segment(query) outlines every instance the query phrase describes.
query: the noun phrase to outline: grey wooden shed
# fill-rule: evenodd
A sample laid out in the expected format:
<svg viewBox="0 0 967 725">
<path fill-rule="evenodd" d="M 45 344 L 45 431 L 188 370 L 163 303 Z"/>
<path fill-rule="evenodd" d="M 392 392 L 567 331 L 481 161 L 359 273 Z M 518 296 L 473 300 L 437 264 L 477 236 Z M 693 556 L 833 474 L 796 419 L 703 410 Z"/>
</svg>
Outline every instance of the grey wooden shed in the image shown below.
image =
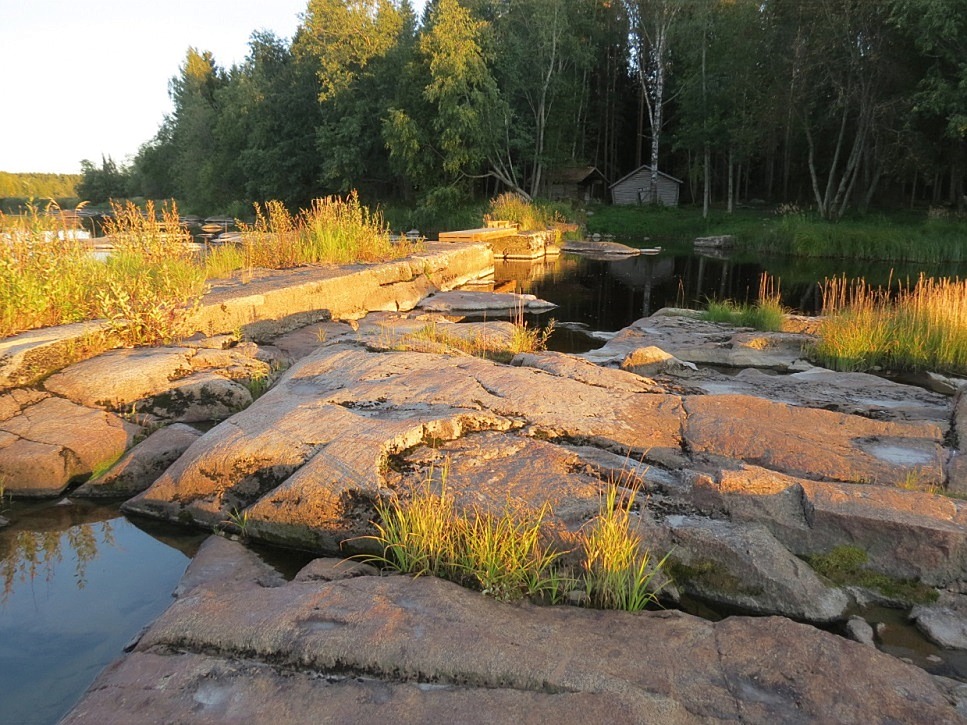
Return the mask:
<svg viewBox="0 0 967 725">
<path fill-rule="evenodd" d="M 651 166 L 643 165 L 615 182 L 609 187 L 613 204 L 620 205 L 645 204 L 650 203 L 649 193 L 651 181 Z M 659 171 L 658 176 L 658 203 L 665 206 L 677 206 L 679 202 L 679 195 L 682 182 L 681 180 Z"/>
</svg>

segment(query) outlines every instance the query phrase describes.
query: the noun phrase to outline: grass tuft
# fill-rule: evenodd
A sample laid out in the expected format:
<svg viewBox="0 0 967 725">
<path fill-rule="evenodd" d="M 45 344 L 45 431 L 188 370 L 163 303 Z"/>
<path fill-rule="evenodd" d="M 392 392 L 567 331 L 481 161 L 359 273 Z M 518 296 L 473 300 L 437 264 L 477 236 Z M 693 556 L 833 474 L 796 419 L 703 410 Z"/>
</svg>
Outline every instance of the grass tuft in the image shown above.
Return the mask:
<svg viewBox="0 0 967 725">
<path fill-rule="evenodd" d="M 628 611 L 639 611 L 656 602 L 659 589 L 651 583 L 665 564 L 667 556 L 655 564 L 647 550 L 643 550 L 640 537 L 632 531 L 631 514 L 634 492 L 622 497 L 618 486 L 610 485 L 603 497 L 598 516 L 590 522 L 583 536 L 582 545 L 584 556 L 584 581 L 589 600 L 595 607 Z"/>
<path fill-rule="evenodd" d="M 928 370 L 958 374 L 967 373 L 967 281 L 927 278 L 922 275 L 915 284 L 901 283 L 894 292 L 888 287 L 871 288 L 863 279 L 848 281 L 844 278 L 827 279 L 823 286 L 823 322 L 819 331 L 819 340 L 809 353 L 818 364 L 844 371 L 884 369 L 893 370 Z"/>
<path fill-rule="evenodd" d="M 599 513 L 583 531 L 582 546 L 585 562 L 582 579 L 573 577 L 569 568 L 559 564 L 565 552 L 556 550 L 546 542 L 542 530 L 552 511 L 547 504 L 539 509 L 508 506 L 499 515 L 472 507 L 459 513 L 446 487 L 446 470 L 440 492 L 435 494 L 427 481 L 406 500 L 377 503 L 376 535 L 365 537 L 375 542 L 383 553 L 363 556 L 368 562 L 413 575 L 433 575 L 470 586 L 503 601 L 532 597 L 554 604 L 563 602 L 568 593 L 583 586 L 591 606 L 637 612 L 656 602 L 659 589 L 651 584 L 668 557 L 654 563 L 648 552 L 642 550 L 640 538 L 631 531 L 630 500 L 619 499 L 617 486 L 610 486 Z"/>
<path fill-rule="evenodd" d="M 732 301 L 710 301 L 704 315 L 704 319 L 714 322 L 752 328 L 762 331 L 781 331 L 786 312 L 781 304 L 781 295 L 778 281 L 764 272 L 760 278 L 758 301 L 754 305 L 736 303 Z"/>
</svg>

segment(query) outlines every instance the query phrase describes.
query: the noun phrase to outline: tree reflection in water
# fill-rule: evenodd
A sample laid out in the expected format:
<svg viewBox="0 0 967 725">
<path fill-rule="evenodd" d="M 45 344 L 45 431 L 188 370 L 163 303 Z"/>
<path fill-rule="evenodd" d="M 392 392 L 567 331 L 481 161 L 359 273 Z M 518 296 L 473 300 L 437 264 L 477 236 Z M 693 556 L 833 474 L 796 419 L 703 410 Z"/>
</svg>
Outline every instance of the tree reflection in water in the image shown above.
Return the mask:
<svg viewBox="0 0 967 725">
<path fill-rule="evenodd" d="M 86 583 L 86 572 L 88 564 L 96 558 L 99 545 L 115 546 L 113 528 L 109 520 L 96 523 L 84 523 L 70 527 L 65 530 L 25 530 L 12 532 L 0 539 L 0 578 L 4 584 L 0 602 L 6 602 L 16 583 L 36 580 L 40 575 L 49 582 L 64 558 L 65 552 L 73 554 L 75 563 L 74 578 L 78 588 L 83 589 Z"/>
</svg>

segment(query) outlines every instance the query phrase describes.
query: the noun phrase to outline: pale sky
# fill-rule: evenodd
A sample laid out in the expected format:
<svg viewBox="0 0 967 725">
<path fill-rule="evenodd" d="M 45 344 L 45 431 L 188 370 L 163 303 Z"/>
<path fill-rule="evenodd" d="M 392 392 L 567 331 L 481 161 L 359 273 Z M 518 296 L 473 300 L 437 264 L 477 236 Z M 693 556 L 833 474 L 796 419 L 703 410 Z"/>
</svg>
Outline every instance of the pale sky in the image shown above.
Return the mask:
<svg viewBox="0 0 967 725">
<path fill-rule="evenodd" d="M 0 171 L 79 173 L 82 158 L 100 165 L 102 153 L 122 165 L 135 155 L 140 145 L 154 136 L 170 106 L 167 81 L 176 75 L 190 45 L 213 53 L 216 63 L 224 69 L 245 59 L 252 31 L 267 30 L 291 40 L 309 0 L 165 0 L 158 3 L 133 0 L 0 0 Z"/>
</svg>

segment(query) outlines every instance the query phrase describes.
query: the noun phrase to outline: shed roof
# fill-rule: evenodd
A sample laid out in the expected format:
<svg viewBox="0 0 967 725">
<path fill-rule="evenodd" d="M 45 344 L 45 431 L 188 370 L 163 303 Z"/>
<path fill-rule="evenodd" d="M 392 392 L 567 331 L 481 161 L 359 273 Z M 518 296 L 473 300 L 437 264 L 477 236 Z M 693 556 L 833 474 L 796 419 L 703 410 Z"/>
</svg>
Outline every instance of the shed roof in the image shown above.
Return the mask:
<svg viewBox="0 0 967 725">
<path fill-rule="evenodd" d="M 616 181 L 609 186 L 609 189 L 612 188 L 626 180 L 643 170 L 651 171 L 651 165 L 643 164 L 637 168 Z M 680 184 L 684 183 L 682 180 L 660 171 L 658 171 L 658 175 Z"/>
<path fill-rule="evenodd" d="M 594 166 L 582 166 L 578 167 L 565 167 L 553 170 L 549 173 L 548 178 L 551 183 L 568 183 L 579 184 L 587 180 L 593 176 L 597 176 L 606 181 L 603 173 Z"/>
</svg>

